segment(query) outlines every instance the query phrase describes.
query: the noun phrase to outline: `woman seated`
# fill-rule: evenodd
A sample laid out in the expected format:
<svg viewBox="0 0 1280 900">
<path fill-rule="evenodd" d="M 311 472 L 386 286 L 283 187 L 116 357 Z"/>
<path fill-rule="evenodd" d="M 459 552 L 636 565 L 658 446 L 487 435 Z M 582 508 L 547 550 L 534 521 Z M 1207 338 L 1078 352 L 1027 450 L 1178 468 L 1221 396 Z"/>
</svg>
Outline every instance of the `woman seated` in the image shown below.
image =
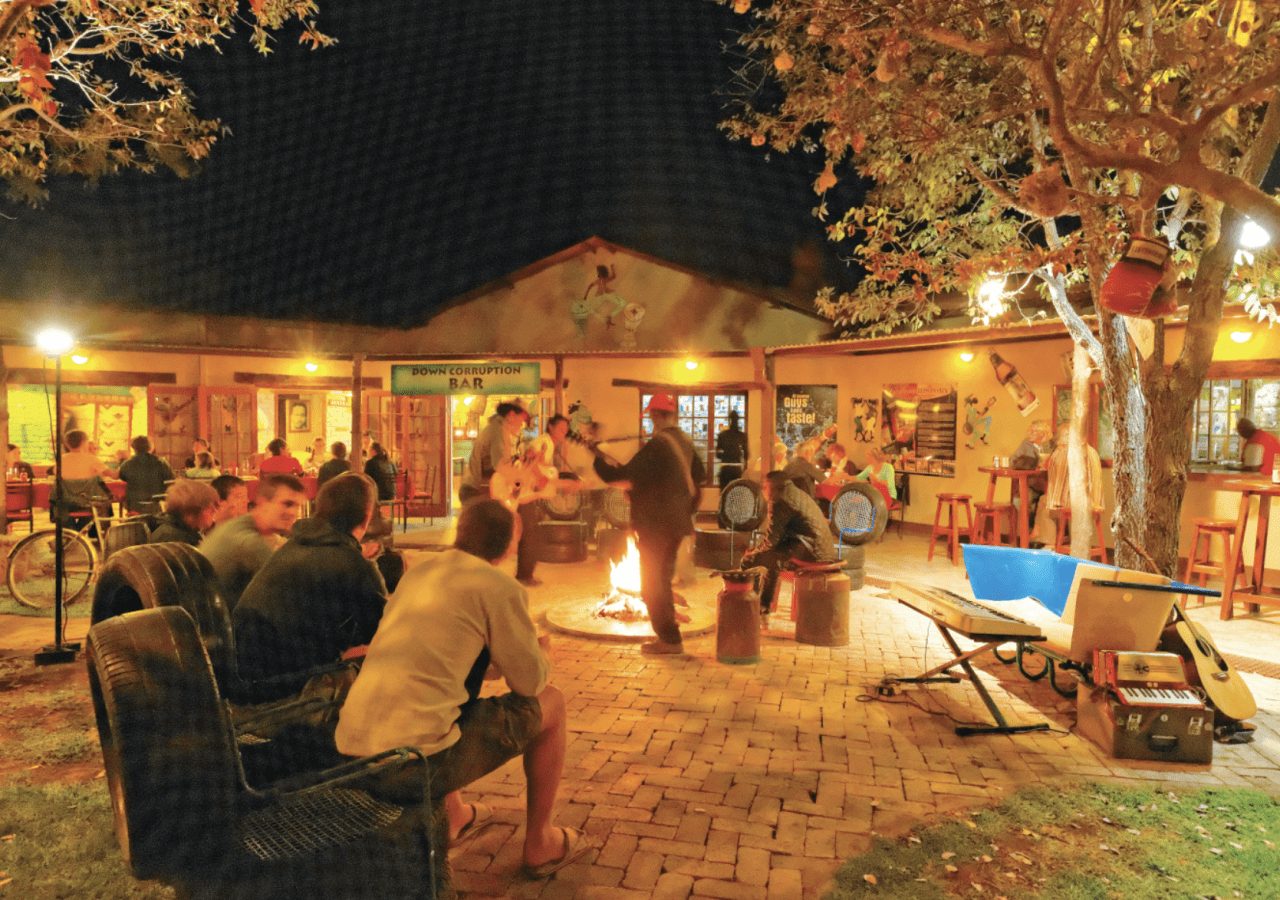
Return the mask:
<svg viewBox="0 0 1280 900">
<path fill-rule="evenodd" d="M 287 474 L 301 477 L 303 473 L 303 468 L 296 458 L 289 454 L 286 442 L 282 439 L 276 437 L 266 447 L 270 455 L 263 460 L 259 469 L 259 478 L 272 474 Z"/>
<path fill-rule="evenodd" d="M 855 480 L 868 481 L 885 495 L 886 504 L 892 506 L 897 499 L 897 490 L 895 472 L 893 467 L 882 450 L 876 447 L 869 447 L 867 453 L 867 465 L 855 476 Z"/>
<path fill-rule="evenodd" d="M 185 477 L 200 480 L 211 481 L 221 475 L 220 470 L 215 466 L 212 454 L 208 452 L 201 452 L 195 455 L 194 465 L 185 470 Z"/>
<path fill-rule="evenodd" d="M 839 489 L 854 478 L 854 468 L 843 445 L 839 443 L 833 443 L 828 447 L 827 456 L 830 464 L 824 479 L 816 488 L 816 495 L 826 512 Z"/>
</svg>

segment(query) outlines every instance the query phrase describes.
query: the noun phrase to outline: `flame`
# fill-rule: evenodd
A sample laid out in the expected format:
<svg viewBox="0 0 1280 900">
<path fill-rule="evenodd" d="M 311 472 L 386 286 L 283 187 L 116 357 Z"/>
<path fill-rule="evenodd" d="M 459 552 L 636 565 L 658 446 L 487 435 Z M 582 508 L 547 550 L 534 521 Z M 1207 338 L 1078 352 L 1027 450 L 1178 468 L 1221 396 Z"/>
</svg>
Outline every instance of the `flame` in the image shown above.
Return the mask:
<svg viewBox="0 0 1280 900">
<path fill-rule="evenodd" d="M 614 592 L 626 592 L 638 596 L 641 592 L 640 558 L 634 536 L 628 535 L 626 553 L 620 561 L 611 565 L 610 586 Z"/>
</svg>

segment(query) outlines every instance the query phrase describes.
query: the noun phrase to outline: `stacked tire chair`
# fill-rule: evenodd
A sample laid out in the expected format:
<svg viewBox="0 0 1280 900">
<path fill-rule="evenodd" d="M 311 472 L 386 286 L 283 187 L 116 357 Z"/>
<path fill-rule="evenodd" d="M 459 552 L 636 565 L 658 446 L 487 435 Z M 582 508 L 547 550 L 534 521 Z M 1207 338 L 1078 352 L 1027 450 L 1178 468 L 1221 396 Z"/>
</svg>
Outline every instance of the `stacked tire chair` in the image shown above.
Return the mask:
<svg viewBox="0 0 1280 900">
<path fill-rule="evenodd" d="M 764 520 L 768 509 L 760 485 L 754 481 L 745 478 L 732 481 L 721 491 L 717 513 L 718 527 L 713 529 L 695 528 L 694 558 L 696 566 L 715 569 L 733 569 L 739 565 L 743 552 L 750 547 L 756 530 Z"/>
<path fill-rule="evenodd" d="M 86 659 L 119 846 L 135 877 L 160 879 L 191 897 L 332 896 L 356 897 L 449 896 L 447 858 L 447 825 L 440 802 L 409 804 L 388 802 L 359 787 L 381 770 L 419 764 L 430 797 L 427 766 L 418 751 L 406 747 L 360 760 L 341 756 L 333 745 L 331 727 L 315 727 L 316 716 L 333 710 L 333 700 L 297 696 L 312 678 L 351 664 L 344 663 L 291 675 L 270 684 L 246 682 L 239 677 L 230 617 L 209 562 L 194 548 L 177 542 L 123 548 L 106 561 L 96 587 Z M 283 700 L 259 702 L 265 689 L 293 692 Z"/>
<path fill-rule="evenodd" d="M 559 491 L 553 497 L 539 501 L 543 507 L 543 517 L 537 526 L 536 555 L 539 562 L 560 563 L 582 562 L 588 555 L 589 526 L 583 515 L 583 494 L 576 490 Z M 561 481 L 577 481 L 576 476 L 561 474 Z"/>
<path fill-rule="evenodd" d="M 883 533 L 888 523 L 888 508 L 881 492 L 868 483 L 855 481 L 843 486 L 831 501 L 830 512 L 830 524 L 836 544 L 837 555 L 850 579 L 850 590 L 859 590 L 865 584 L 865 555 L 866 545 L 878 539 Z"/>
</svg>

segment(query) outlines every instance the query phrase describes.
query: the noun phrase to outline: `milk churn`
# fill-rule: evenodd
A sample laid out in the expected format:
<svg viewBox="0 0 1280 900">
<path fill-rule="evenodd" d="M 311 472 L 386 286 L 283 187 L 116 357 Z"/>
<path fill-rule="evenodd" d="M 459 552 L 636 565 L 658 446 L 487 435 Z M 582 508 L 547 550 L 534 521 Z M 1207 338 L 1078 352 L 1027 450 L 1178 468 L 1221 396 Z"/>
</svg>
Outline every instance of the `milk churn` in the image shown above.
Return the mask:
<svg viewBox="0 0 1280 900">
<path fill-rule="evenodd" d="M 716 654 L 719 662 L 731 664 L 754 664 L 760 660 L 761 643 L 760 630 L 760 598 L 755 587 L 759 569 L 721 571 L 714 573 L 723 576 L 724 586 L 717 598 Z"/>
</svg>

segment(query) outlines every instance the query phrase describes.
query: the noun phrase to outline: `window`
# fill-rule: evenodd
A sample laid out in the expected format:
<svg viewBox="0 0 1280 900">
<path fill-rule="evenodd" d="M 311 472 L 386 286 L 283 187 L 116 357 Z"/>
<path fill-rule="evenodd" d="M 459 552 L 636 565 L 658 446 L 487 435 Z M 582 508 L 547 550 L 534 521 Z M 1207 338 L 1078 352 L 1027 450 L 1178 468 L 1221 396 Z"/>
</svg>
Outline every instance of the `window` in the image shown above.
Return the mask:
<svg viewBox="0 0 1280 900">
<path fill-rule="evenodd" d="M 746 421 L 747 397 L 745 393 L 726 394 L 704 393 L 681 393 L 676 395 L 679 428 L 691 437 L 695 451 L 703 460 L 707 475 L 705 484 L 712 484 L 716 482 L 715 436 L 728 425 L 729 412 L 738 412 L 741 427 L 745 427 Z M 654 394 L 642 392 L 640 396 L 641 433 L 647 437 L 652 434 L 652 422 L 643 412 Z"/>
<path fill-rule="evenodd" d="M 1260 429 L 1274 433 L 1280 425 L 1280 379 L 1264 378 L 1220 378 L 1205 380 L 1193 414 L 1192 461 L 1206 463 L 1232 461 L 1240 459 L 1242 442 L 1235 430 L 1238 419 L 1243 416 L 1251 418 Z"/>
</svg>

